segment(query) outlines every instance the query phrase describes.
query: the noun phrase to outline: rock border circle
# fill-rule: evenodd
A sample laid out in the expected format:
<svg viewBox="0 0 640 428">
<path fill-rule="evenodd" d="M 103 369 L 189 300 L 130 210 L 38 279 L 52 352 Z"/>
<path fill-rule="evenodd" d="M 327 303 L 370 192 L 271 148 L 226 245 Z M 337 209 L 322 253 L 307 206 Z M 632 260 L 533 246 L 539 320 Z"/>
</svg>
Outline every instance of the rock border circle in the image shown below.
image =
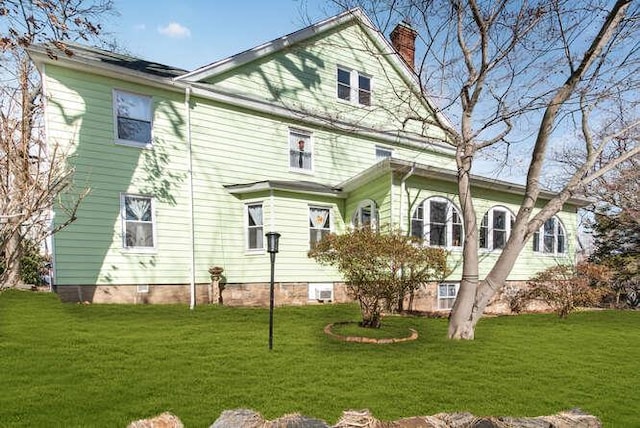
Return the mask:
<svg viewBox="0 0 640 428">
<path fill-rule="evenodd" d="M 340 325 L 356 323 L 353 321 L 344 321 L 342 322 L 331 323 L 324 327 L 324 333 L 329 336 L 345 342 L 367 343 L 380 344 L 384 344 L 404 342 L 418 340 L 418 333 L 414 328 L 409 328 L 410 335 L 405 337 L 397 338 L 373 338 L 361 336 L 344 336 L 333 332 L 333 325 Z"/>
</svg>

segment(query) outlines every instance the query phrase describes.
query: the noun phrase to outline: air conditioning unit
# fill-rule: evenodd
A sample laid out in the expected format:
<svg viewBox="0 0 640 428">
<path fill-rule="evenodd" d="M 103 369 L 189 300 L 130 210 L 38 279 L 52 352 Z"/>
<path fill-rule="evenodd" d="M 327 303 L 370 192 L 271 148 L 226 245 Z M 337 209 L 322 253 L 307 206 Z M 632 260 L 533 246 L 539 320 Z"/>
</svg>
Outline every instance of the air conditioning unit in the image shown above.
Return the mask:
<svg viewBox="0 0 640 428">
<path fill-rule="evenodd" d="M 316 289 L 315 292 L 316 296 L 316 300 L 323 301 L 333 301 L 333 290 L 331 289 Z"/>
</svg>

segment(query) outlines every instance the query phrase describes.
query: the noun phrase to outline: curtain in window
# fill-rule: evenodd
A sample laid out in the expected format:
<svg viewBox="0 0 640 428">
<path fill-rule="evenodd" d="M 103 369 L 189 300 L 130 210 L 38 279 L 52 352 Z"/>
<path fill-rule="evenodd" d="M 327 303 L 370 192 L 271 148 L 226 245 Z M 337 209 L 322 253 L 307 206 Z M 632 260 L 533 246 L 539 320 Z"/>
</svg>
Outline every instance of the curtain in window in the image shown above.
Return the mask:
<svg viewBox="0 0 640 428">
<path fill-rule="evenodd" d="M 151 219 L 151 204 L 149 199 L 127 197 L 126 200 L 127 216 L 127 220 L 150 221 Z"/>
<path fill-rule="evenodd" d="M 125 234 L 127 247 L 153 247 L 153 230 L 151 206 L 151 201 L 149 198 L 125 197 L 126 223 L 126 229 Z"/>
<path fill-rule="evenodd" d="M 324 228 L 327 222 L 329 214 L 329 209 L 324 209 L 310 208 L 309 214 L 310 218 L 311 225 L 317 229 Z"/>
<path fill-rule="evenodd" d="M 255 205 L 253 206 L 249 206 L 248 209 L 250 220 L 250 226 L 258 226 L 263 224 L 263 217 L 262 206 L 260 205 Z"/>
<path fill-rule="evenodd" d="M 263 209 L 262 205 L 253 205 L 248 207 L 248 237 L 249 241 L 248 245 L 249 249 L 264 249 L 263 240 Z"/>
<path fill-rule="evenodd" d="M 311 246 L 316 243 L 320 241 L 329 231 L 329 210 L 320 208 L 310 208 L 309 213 L 309 217 L 311 229 Z"/>
</svg>

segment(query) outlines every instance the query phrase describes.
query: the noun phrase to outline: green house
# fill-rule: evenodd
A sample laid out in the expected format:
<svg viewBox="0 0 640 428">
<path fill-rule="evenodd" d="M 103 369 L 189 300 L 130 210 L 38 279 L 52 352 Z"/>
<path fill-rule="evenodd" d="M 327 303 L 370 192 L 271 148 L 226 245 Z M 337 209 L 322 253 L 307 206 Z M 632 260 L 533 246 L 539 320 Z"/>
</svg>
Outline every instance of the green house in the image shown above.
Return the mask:
<svg viewBox="0 0 640 428">
<path fill-rule="evenodd" d="M 61 148 L 75 169 L 75 190 L 90 190 L 77 212 L 77 220 L 54 236 L 55 288 L 63 300 L 136 303 L 173 302 L 205 303 L 216 300 L 217 287 L 211 284 L 210 267 L 222 267 L 226 288 L 223 294 L 225 304 L 259 305 L 268 303 L 270 259 L 265 247 L 265 233 L 276 230 L 281 236 L 275 275 L 277 304 L 298 304 L 348 300 L 340 274 L 307 257 L 308 250 L 326 234 L 366 225 L 383 230 L 401 230 L 423 238 L 425 244 L 448 248 L 452 267 L 459 265 L 464 232 L 457 202 L 455 161 L 452 148 L 442 143 L 442 131 L 407 118 L 435 113 L 431 105 L 419 95 L 417 78 L 412 68 L 414 32 L 408 25 L 399 24 L 388 41 L 359 9 L 354 9 L 241 53 L 191 71 L 183 70 L 86 46 L 69 44 L 73 55 L 50 56 L 45 46 L 31 47 L 30 54 L 41 72 L 46 99 L 46 127 L 48 143 Z M 481 271 L 486 274 L 504 244 L 524 189 L 518 185 L 475 176 L 474 190 L 481 241 Z M 516 286 L 542 268 L 574 256 L 578 201 L 570 201 L 557 216 L 547 222 L 522 254 L 509 279 Z M 420 310 L 447 310 L 455 298 L 461 269 L 455 268 L 445 283 L 425 287 L 413 304 Z M 54 221 L 63 221 L 63 206 L 57 206 Z"/>
</svg>

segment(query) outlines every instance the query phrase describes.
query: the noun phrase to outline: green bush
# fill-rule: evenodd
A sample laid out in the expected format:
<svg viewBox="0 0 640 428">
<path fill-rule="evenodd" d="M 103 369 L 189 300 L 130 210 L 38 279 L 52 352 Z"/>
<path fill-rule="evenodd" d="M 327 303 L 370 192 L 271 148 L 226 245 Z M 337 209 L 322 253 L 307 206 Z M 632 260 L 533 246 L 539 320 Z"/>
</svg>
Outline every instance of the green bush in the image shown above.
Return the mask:
<svg viewBox="0 0 640 428">
<path fill-rule="evenodd" d="M 27 240 L 22 243 L 23 247 L 23 255 L 20 260 L 20 276 L 23 282 L 27 284 L 40 285 L 44 285 L 44 282 L 42 278 L 43 270 L 48 260 L 45 256 L 42 255 L 37 244 L 33 241 Z M 0 275 L 4 272 L 6 267 L 4 258 L 0 260 Z"/>
<path fill-rule="evenodd" d="M 335 266 L 344 277 L 349 295 L 359 302 L 362 316 L 361 326 L 365 327 L 380 328 L 382 310 L 391 310 L 400 305 L 405 296 L 425 283 L 443 278 L 448 274 L 447 253 L 442 249 L 423 246 L 416 238 L 397 233 L 381 234 L 364 227 L 341 235 L 330 234 L 324 238 L 309 252 L 309 256 L 321 264 Z"/>
</svg>

